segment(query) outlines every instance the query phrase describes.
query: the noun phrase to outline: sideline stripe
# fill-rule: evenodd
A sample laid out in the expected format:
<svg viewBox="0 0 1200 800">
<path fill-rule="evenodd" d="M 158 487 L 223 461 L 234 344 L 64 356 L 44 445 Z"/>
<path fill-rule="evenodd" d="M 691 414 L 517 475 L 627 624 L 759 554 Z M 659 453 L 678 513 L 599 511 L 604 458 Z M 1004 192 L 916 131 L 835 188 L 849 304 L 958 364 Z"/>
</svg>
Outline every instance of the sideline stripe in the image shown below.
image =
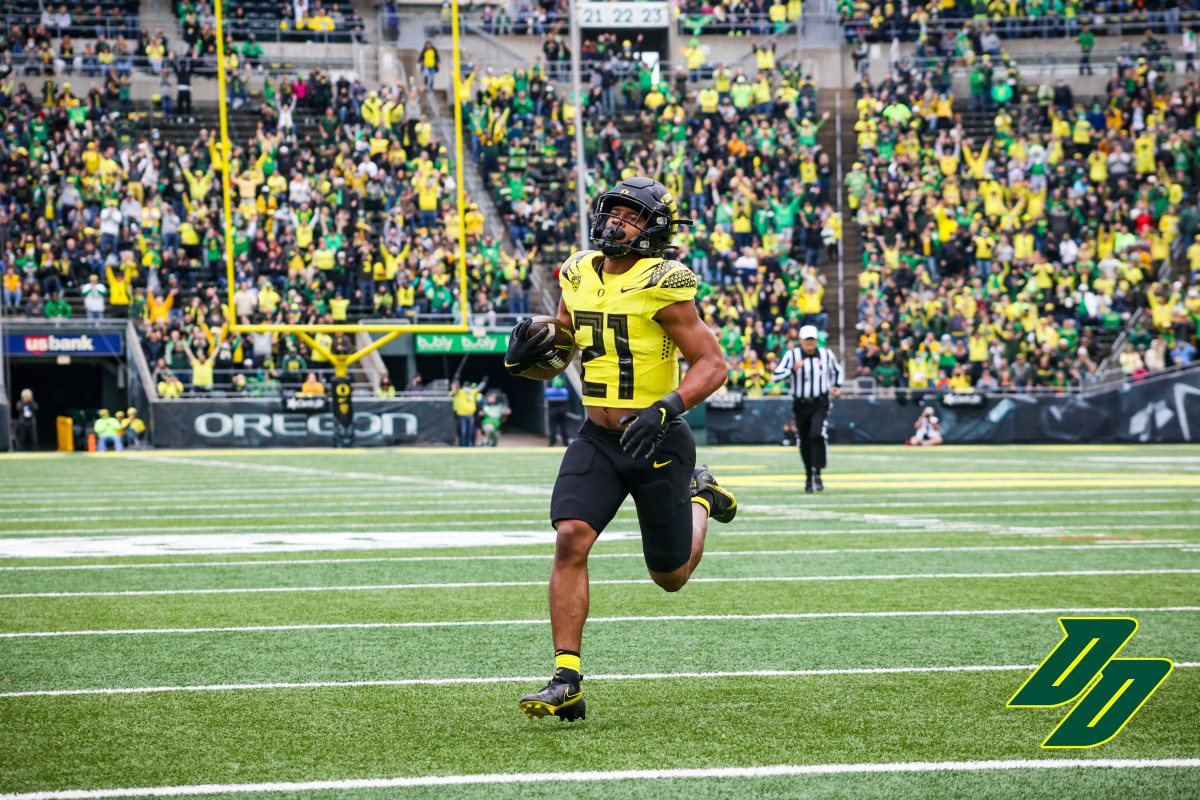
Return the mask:
<svg viewBox="0 0 1200 800">
<path fill-rule="evenodd" d="M 771 613 L 736 615 L 670 615 L 593 617 L 586 620 L 590 624 L 616 622 L 702 621 L 796 620 L 803 619 L 1012 615 L 1055 613 L 1085 614 L 1147 612 L 1200 612 L 1200 606 L 1173 606 L 1169 607 L 1128 607 L 962 610 L 845 612 Z M 181 634 L 360 629 L 425 628 L 549 625 L 549 619 L 514 619 L 510 620 L 442 621 L 420 621 L 377 623 L 327 623 L 284 625 L 182 628 L 86 630 L 0 633 L 0 638 L 34 638 L 68 636 L 157 634 Z"/>
<path fill-rule="evenodd" d="M 357 591 L 419 589 L 545 586 L 546 580 L 535 581 L 426 583 L 371 585 L 294 587 L 232 588 L 166 590 L 139 590 L 92 592 L 61 592 L 0 594 L 0 599 L 189 595 L 306 592 L 329 591 Z M 1151 569 L 1147 570 L 1101 570 L 989 573 L 940 573 L 820 576 L 744 577 L 692 578 L 689 583 L 766 582 L 795 582 L 879 580 L 996 578 L 1054 577 L 1071 576 L 1194 574 L 1200 573 L 1200 569 Z M 646 584 L 646 578 L 626 579 L 592 580 L 590 585 Z"/>
<path fill-rule="evenodd" d="M 544 560 L 552 557 L 551 553 L 541 554 L 447 556 L 376 557 L 348 558 L 221 561 L 203 562 L 175 562 L 22 566 L 0 566 L 0 571 L 43 571 L 191 567 L 259 566 L 359 563 L 504 560 Z M 796 556 L 867 553 L 875 554 L 910 553 L 1070 550 L 1151 549 L 1186 549 L 1198 545 L 1182 540 L 1168 542 L 1133 542 L 1110 544 L 928 547 L 896 548 L 872 548 L 720 551 L 705 551 L 705 557 L 733 556 Z M 625 553 L 592 553 L 589 558 L 640 558 L 644 555 L 639 552 Z"/>
<path fill-rule="evenodd" d="M 455 785 L 520 784 L 555 782 L 592 782 L 630 780 L 745 778 L 812 775 L 886 773 L 969 772 L 1033 769 L 1054 770 L 1092 768 L 1116 769 L 1183 768 L 1200 767 L 1200 758 L 1140 759 L 1044 759 L 973 761 L 865 763 L 851 764 L 773 765 L 767 766 L 664 769 L 544 773 L 507 773 L 408 777 L 244 784 L 224 784 L 89 790 L 69 790 L 6 794 L 0 795 L 0 800 L 100 800 L 104 798 L 193 796 L 243 792 L 298 792 Z"/>
<path fill-rule="evenodd" d="M 508 677 L 403 679 L 364 681 L 238 684 L 49 690 L 0 693 L 0 698 L 14 697 L 142 694 L 170 692 L 238 691 L 284 689 L 354 688 L 370 687 L 459 685 L 464 684 L 535 683 L 545 680 L 545 675 L 533 677 Z M 963 672 L 1026 671 L 1036 669 L 1038 665 L 972 665 L 941 667 L 912 667 L 729 671 L 592 675 L 586 676 L 589 681 L 606 680 L 620 681 L 760 677 L 790 677 Z M 1175 668 L 1190 668 L 1200 666 L 1200 662 L 1175 663 Z"/>
</svg>

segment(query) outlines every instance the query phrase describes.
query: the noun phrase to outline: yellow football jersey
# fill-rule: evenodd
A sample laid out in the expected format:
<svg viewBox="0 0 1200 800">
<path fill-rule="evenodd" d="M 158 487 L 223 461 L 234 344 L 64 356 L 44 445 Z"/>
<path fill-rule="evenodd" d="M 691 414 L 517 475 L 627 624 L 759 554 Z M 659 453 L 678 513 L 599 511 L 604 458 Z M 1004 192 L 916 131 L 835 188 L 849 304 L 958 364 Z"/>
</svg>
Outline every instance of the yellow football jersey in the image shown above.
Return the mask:
<svg viewBox="0 0 1200 800">
<path fill-rule="evenodd" d="M 680 262 L 654 257 L 641 259 L 626 273 L 619 275 L 602 274 L 604 255 L 598 251 L 579 251 L 565 261 L 559 274 L 564 303 L 573 320 L 576 344 L 581 348 L 583 369 L 582 383 L 583 405 L 628 408 L 647 407 L 679 386 L 679 369 L 676 345 L 653 316 L 672 303 L 695 300 L 697 276 Z"/>
</svg>

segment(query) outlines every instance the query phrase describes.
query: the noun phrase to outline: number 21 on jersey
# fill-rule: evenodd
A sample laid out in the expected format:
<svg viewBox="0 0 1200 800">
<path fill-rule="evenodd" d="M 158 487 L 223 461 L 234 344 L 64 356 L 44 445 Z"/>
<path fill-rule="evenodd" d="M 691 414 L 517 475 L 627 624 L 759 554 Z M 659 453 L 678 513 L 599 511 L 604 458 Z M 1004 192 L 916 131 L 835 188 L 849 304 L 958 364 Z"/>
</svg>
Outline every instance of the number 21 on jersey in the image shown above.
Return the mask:
<svg viewBox="0 0 1200 800">
<path fill-rule="evenodd" d="M 616 378 L 616 400 L 631 400 L 634 396 L 634 378 L 633 357 L 630 345 L 628 316 L 624 314 L 606 314 L 602 312 L 576 310 L 574 314 L 574 326 L 577 332 L 586 328 L 590 330 L 591 344 L 582 348 L 581 354 L 582 376 L 582 392 L 585 397 L 609 398 L 608 391 Z M 606 347 L 606 339 L 613 343 L 613 351 Z M 588 381 L 589 375 L 600 380 Z"/>
</svg>

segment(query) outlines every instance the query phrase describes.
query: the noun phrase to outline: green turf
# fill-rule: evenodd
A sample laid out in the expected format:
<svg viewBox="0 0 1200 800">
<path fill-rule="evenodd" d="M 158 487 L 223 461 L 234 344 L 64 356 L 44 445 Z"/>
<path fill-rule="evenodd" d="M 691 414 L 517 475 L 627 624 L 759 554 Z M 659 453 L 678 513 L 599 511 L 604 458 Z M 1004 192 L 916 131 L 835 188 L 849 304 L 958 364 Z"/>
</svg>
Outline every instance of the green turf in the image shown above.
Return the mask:
<svg viewBox="0 0 1200 800">
<path fill-rule="evenodd" d="M 192 685 L 538 676 L 550 669 L 546 590 L 552 543 L 461 546 L 461 532 L 546 531 L 549 493 L 561 451 L 446 451 L 258 452 L 1 459 L 0 538 L 37 543 L 43 537 L 179 537 L 176 549 L 108 557 L 12 557 L 0 543 L 0 566 L 82 566 L 71 570 L 0 570 L 0 594 L 312 587 L 512 581 L 531 585 L 5 599 L 0 632 L 537 619 L 535 624 L 0 638 L 0 692 Z M 1115 740 L 1092 750 L 1052 752 L 1038 746 L 1066 710 L 1003 707 L 1029 671 L 585 680 L 589 719 L 573 726 L 524 719 L 514 701 L 537 686 L 523 682 L 57 696 L 0 697 L 0 726 L 6 742 L 0 792 L 477 774 L 836 763 L 1073 758 L 1196 758 L 1200 668 L 1180 666 Z M 822 496 L 804 496 L 794 449 L 754 448 L 703 449 L 700 455 L 737 493 L 742 510 L 732 526 L 714 527 L 698 578 L 725 578 L 667 595 L 648 581 L 640 553 L 633 507 L 625 507 L 593 551 L 592 578 L 637 582 L 592 587 L 592 617 L 1115 607 L 1200 606 L 1200 574 L 1094 575 L 950 578 L 945 573 L 1200 569 L 1200 447 L 1164 448 L 838 448 Z M 1053 611 L 1010 615 L 793 619 L 596 621 L 585 630 L 584 671 L 589 675 L 1037 664 L 1061 636 Z M 481 797 L 1088 797 L 1200 795 L 1200 768 L 710 778 L 330 791 L 303 794 L 306 798 Z M 1140 629 L 1121 654 L 1200 662 L 1200 611 L 1139 611 Z M 356 549 L 262 552 L 184 552 L 217 534 L 242 533 L 264 546 L 292 532 L 321 535 L 325 531 L 357 531 Z M 372 535 L 438 530 L 441 547 L 377 546 Z M 744 578 L 936 574 L 903 580 L 739 581 Z M 1110 543 L 1173 542 L 1165 547 L 1105 548 Z M 194 564 L 97 570 L 99 564 Z"/>
<path fill-rule="evenodd" d="M 629 780 L 563 784 L 559 783 L 411 788 L 272 793 L 273 800 L 383 800 L 401 795 L 412 800 L 429 800 L 451 796 L 465 800 L 484 799 L 560 800 L 564 797 L 610 800 L 675 797 L 722 800 L 733 797 L 774 798 L 808 798 L 812 800 L 893 800 L 898 797 L 935 797 L 941 800 L 1009 800 L 1016 797 L 1101 798 L 1152 796 L 1166 800 L 1193 800 L 1200 791 L 1200 780 L 1193 771 L 1153 768 L 1114 770 L 1018 770 L 964 775 L 953 773 L 909 775 L 897 774 L 784 776 L 764 778 L 728 778 Z M 214 800 L 247 800 L 264 795 L 245 793 L 205 795 Z"/>
<path fill-rule="evenodd" d="M 469 677 L 537 675 L 545 665 L 550 628 L 547 624 L 492 627 L 378 628 L 350 631 L 343 629 L 60 637 L 52 639 L 12 639 L 3 646 L 11 658 L 3 691 L 49 690 L 61 687 L 149 686 L 414 679 L 439 679 L 449 675 Z M 770 669 L 812 669 L 1037 664 L 1062 636 L 1054 613 L 1013 616 L 893 617 L 830 619 L 633 620 L 594 623 L 587 629 L 587 671 L 596 674 L 739 671 Z M 1168 657 L 1177 662 L 1200 663 L 1200 643 L 1193 637 L 1200 612 L 1138 612 L 1142 627 L 1123 655 Z M 741 649 L 729 648 L 730 639 L 746 643 Z M 955 628 L 953 637 L 942 636 L 950 624 Z"/>
<path fill-rule="evenodd" d="M 418 775 L 912 761 L 1065 758 L 1195 757 L 1193 701 L 1200 688 L 1200 674 L 1184 670 L 1171 677 L 1118 737 L 1102 748 L 1065 754 L 1045 751 L 1038 746 L 1063 713 L 1055 709 L 1008 709 L 1003 703 L 1025 676 L 1021 673 L 941 674 L 645 681 L 584 681 L 590 719 L 569 725 L 554 719 L 529 722 L 517 711 L 516 700 L 529 685 L 381 687 L 5 699 L 10 748 L 0 788 L 157 785 L 312 780 Z M 114 759 L 114 745 L 129 756 Z"/>
<path fill-rule="evenodd" d="M 69 592 L 161 591 L 409 584 L 530 581 L 548 577 L 551 561 L 547 546 L 541 559 L 352 563 L 249 567 L 168 568 L 82 571 L 71 575 Z M 710 557 L 700 578 L 725 578 L 803 576 L 901 575 L 944 573 L 960 574 L 1131 569 L 1128 551 L 1079 547 L 1069 550 L 1003 552 L 1001 564 L 996 552 L 807 553 L 802 551 L 781 554 Z M 624 558 L 600 558 L 588 567 L 592 580 L 641 580 L 648 575 L 642 558 L 635 556 Z M 1138 551 L 1136 569 L 1200 569 L 1200 554 L 1165 548 Z M 48 572 L 12 572 L 0 574 L 0 593 L 45 593 Z"/>
</svg>

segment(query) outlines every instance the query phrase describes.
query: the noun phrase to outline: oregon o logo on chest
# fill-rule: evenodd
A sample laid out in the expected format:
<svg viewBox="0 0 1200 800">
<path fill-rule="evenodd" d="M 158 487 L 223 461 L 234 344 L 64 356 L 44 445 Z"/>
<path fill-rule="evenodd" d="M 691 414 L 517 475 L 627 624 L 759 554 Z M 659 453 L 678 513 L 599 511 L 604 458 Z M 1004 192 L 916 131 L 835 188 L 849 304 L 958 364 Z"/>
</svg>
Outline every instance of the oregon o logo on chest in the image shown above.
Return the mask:
<svg viewBox="0 0 1200 800">
<path fill-rule="evenodd" d="M 604 296 L 605 292 L 605 288 L 599 288 L 597 291 L 597 296 L 600 297 Z"/>
</svg>

